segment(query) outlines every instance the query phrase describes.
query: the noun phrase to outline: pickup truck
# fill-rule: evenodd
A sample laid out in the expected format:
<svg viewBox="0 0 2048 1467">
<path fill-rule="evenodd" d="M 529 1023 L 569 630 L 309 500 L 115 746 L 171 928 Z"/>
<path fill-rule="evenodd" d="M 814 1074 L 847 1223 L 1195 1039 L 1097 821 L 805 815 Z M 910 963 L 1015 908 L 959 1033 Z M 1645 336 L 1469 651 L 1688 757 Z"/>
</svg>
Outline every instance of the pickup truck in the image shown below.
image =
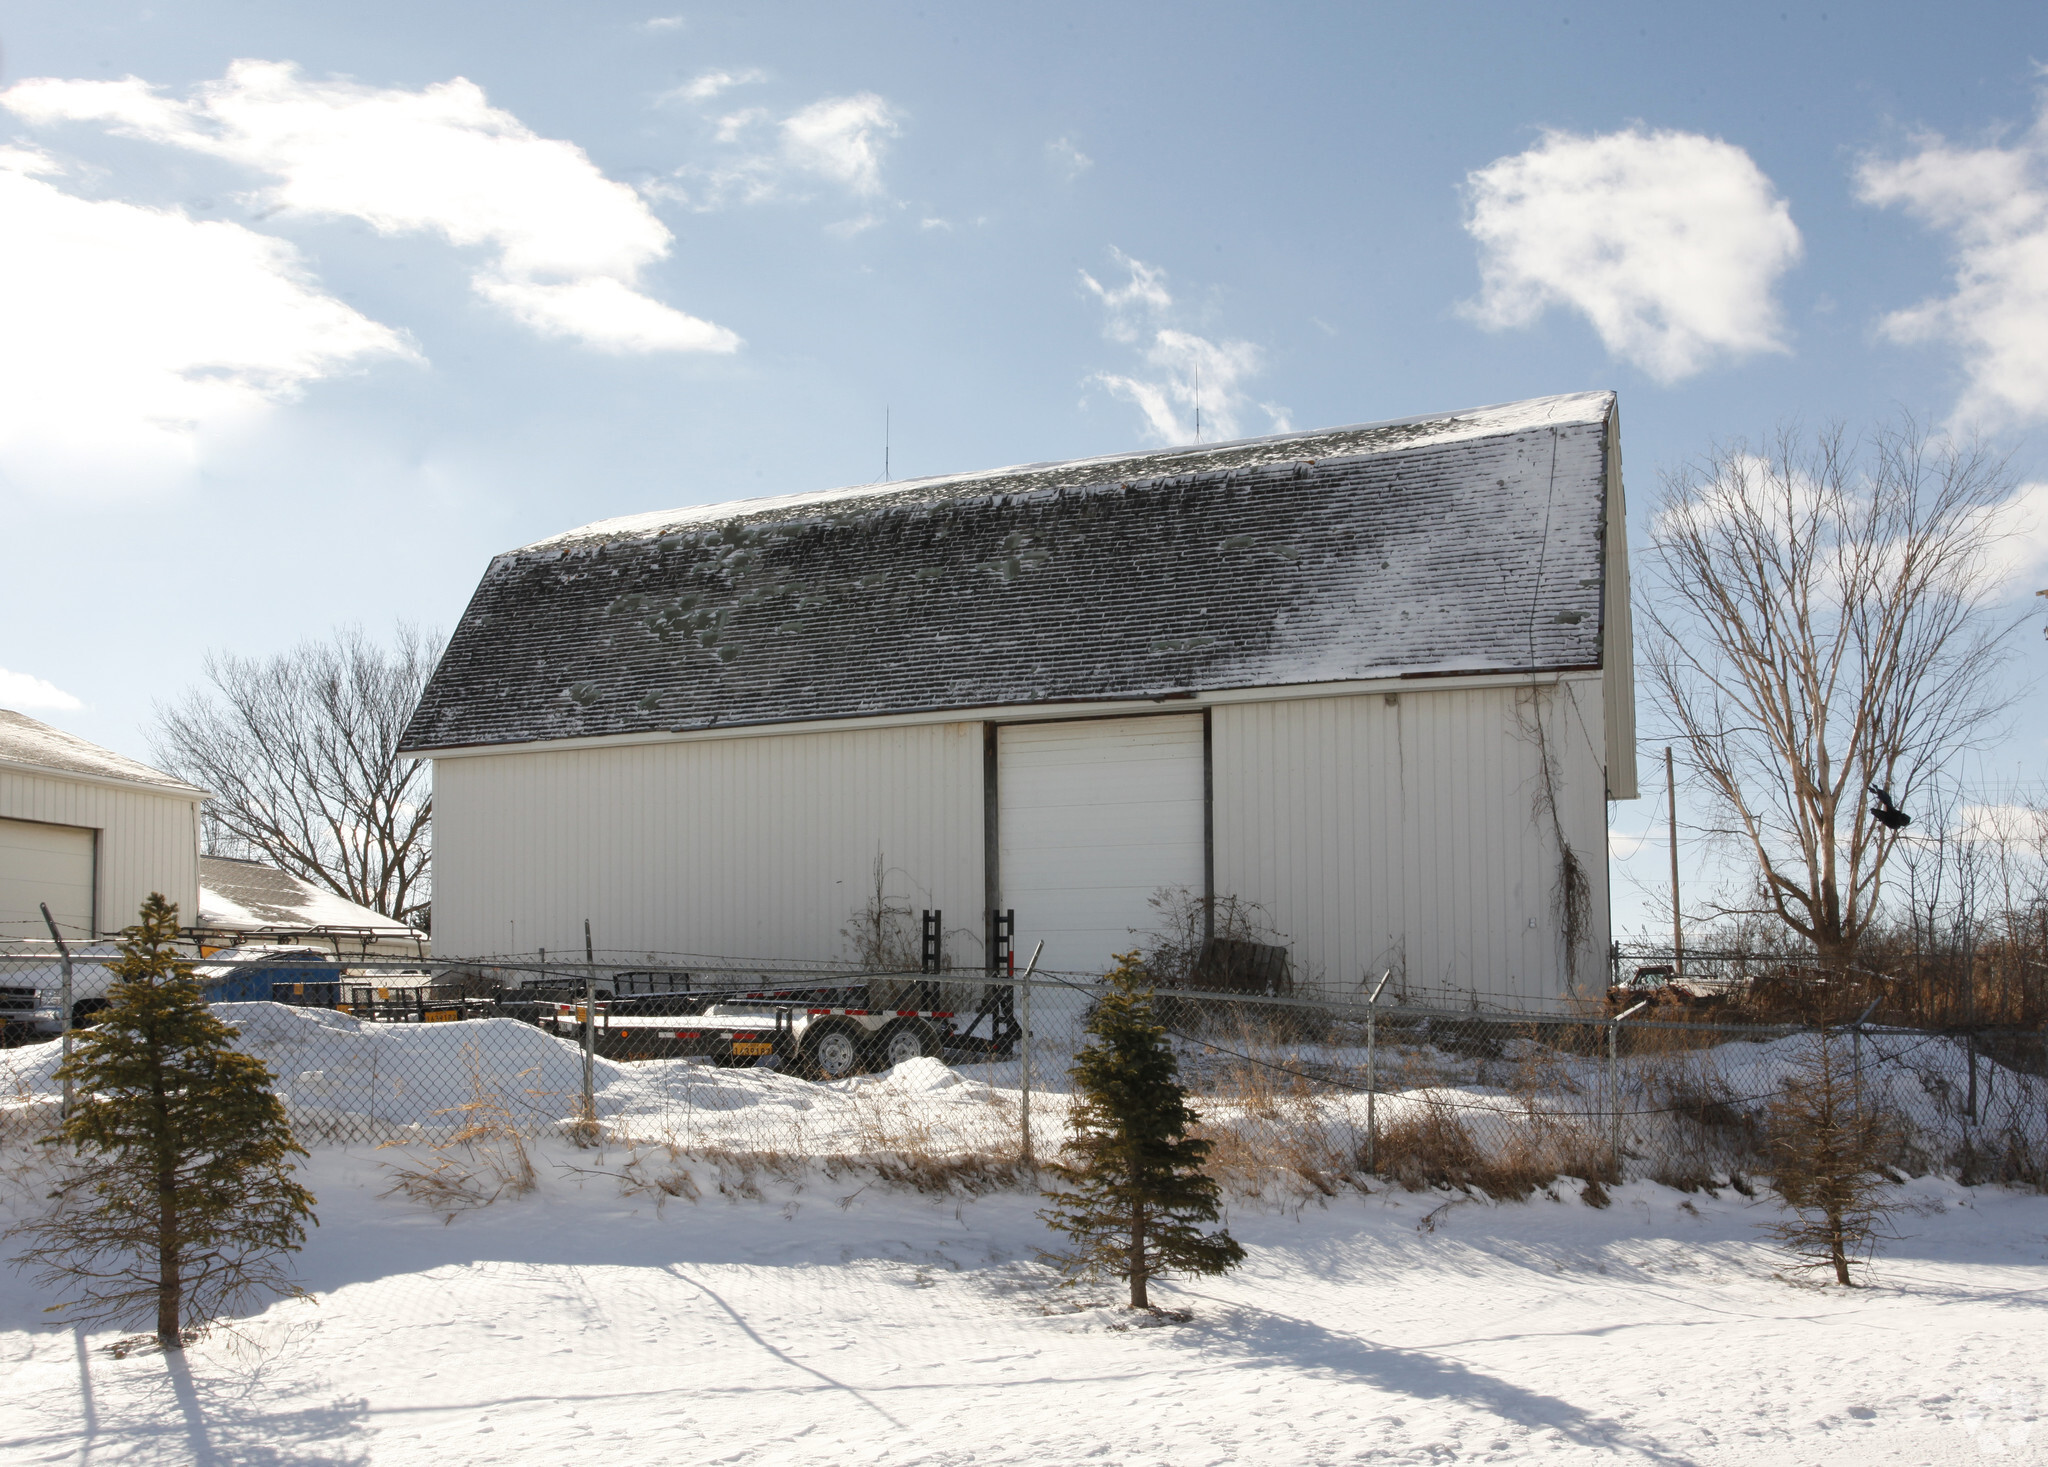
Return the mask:
<svg viewBox="0 0 2048 1467">
<path fill-rule="evenodd" d="M 57 1036 L 64 1030 L 62 1003 L 63 968 L 56 952 L 47 944 L 39 944 L 29 950 L 0 953 L 0 1025 L 4 1025 L 6 1042 L 30 1042 Z M 112 943 L 97 943 L 72 949 L 72 1027 L 91 1023 L 91 1016 L 106 1005 L 107 995 L 116 981 L 109 968 L 120 956 Z"/>
</svg>

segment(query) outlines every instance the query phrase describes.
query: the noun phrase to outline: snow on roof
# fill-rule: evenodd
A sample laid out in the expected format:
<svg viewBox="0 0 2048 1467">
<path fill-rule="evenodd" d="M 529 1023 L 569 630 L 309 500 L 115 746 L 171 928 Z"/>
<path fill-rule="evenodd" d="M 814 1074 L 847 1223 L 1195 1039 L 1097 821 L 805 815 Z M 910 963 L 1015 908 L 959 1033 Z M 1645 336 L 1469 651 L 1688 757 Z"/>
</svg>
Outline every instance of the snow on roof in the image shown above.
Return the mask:
<svg viewBox="0 0 2048 1467">
<path fill-rule="evenodd" d="M 1593 668 L 1601 664 L 1608 453 L 1615 398 L 1604 392 L 1546 398 L 1434 417 L 704 507 L 600 522 L 499 556 L 486 571 L 408 727 L 403 747 L 414 752 L 592 736 L 1076 701 L 1154 698 L 1174 693 L 1459 672 Z"/>
<path fill-rule="evenodd" d="M 1140 453 L 1112 455 L 755 498 L 609 518 L 533 542 L 520 551 L 556 549 L 573 545 L 658 537 L 679 530 L 730 522 L 789 522 L 816 513 L 935 503 L 943 499 L 1115 484 L 1167 474 L 1201 473 L 1279 463 L 1386 452 L 1555 424 L 1603 419 L 1614 399 L 1611 392 L 1589 392 L 1304 433 L 1276 435 Z"/>
<path fill-rule="evenodd" d="M 362 930 L 411 939 L 421 935 L 404 923 L 322 889 L 291 874 L 257 861 L 205 855 L 200 858 L 199 928 L 221 931 L 304 931 L 322 929 Z"/>
<path fill-rule="evenodd" d="M 205 792 L 151 767 L 14 711 L 0 709 L 0 762 L 42 770 L 157 788 L 169 793 L 204 796 Z"/>
</svg>

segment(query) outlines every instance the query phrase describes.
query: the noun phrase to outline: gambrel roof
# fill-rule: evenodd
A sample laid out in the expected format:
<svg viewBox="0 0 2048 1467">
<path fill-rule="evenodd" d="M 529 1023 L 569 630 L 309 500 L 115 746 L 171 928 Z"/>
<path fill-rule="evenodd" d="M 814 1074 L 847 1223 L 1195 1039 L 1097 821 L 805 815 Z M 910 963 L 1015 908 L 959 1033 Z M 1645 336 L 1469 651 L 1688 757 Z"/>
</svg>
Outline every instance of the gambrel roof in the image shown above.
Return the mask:
<svg viewBox="0 0 2048 1467">
<path fill-rule="evenodd" d="M 1614 395 L 1600 391 L 1371 425 L 715 505 L 604 521 L 497 556 L 470 601 L 405 736 L 410 751 L 832 718 L 1097 700 L 1406 675 L 1594 668 L 1601 665 L 1605 510 Z"/>
</svg>

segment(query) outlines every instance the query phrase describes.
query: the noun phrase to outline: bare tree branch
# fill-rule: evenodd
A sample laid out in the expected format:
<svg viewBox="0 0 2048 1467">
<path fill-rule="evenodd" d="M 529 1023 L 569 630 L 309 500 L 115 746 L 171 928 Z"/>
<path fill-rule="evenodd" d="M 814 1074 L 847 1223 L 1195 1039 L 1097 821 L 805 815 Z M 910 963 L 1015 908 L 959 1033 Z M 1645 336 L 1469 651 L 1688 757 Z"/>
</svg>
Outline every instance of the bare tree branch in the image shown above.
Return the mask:
<svg viewBox="0 0 2048 1467">
<path fill-rule="evenodd" d="M 1693 782 L 1709 794 L 1713 816 L 1756 862 L 1758 907 L 1729 909 L 1773 916 L 1833 961 L 1846 961 L 1879 911 L 1884 869 L 1897 837 L 1869 816 L 1866 789 L 1874 783 L 1904 802 L 1956 753 L 1982 744 L 2011 700 L 1989 653 L 2009 628 L 1997 620 L 1987 565 L 2014 484 L 2004 462 L 1977 446 L 1930 438 L 1909 418 L 1857 444 L 1838 426 L 1812 436 L 1784 427 L 1760 451 L 1737 442 L 1666 478 L 1664 500 L 1653 523 L 1642 607 L 1643 661 L 1653 696 L 1679 735 Z"/>
<path fill-rule="evenodd" d="M 411 921 L 422 915 L 429 897 L 431 790 L 427 765 L 398 760 L 399 740 L 442 649 L 442 638 L 401 622 L 389 648 L 371 641 L 358 626 L 343 627 L 329 642 L 308 642 L 265 661 L 210 654 L 204 664 L 207 686 L 192 690 L 176 705 L 158 708 L 153 750 L 163 768 L 216 794 L 205 808 L 207 850 L 224 855 L 258 854 L 293 874 L 386 916 Z"/>
</svg>

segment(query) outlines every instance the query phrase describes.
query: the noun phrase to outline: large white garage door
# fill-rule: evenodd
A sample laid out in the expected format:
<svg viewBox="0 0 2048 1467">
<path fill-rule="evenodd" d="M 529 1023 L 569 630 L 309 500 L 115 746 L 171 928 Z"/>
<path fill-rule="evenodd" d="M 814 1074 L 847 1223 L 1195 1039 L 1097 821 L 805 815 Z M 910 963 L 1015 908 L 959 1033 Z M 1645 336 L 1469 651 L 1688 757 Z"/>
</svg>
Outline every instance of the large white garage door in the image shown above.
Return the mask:
<svg viewBox="0 0 2048 1467">
<path fill-rule="evenodd" d="M 67 939 L 85 939 L 93 933 L 94 832 L 90 829 L 0 818 L 0 935 L 16 938 L 48 938 L 38 905 L 46 902 Z"/>
<path fill-rule="evenodd" d="M 1055 972 L 1105 972 L 1112 954 L 1140 945 L 1132 934 L 1155 926 L 1148 898 L 1162 887 L 1186 887 L 1200 895 L 1204 885 L 1205 803 L 1202 718 L 1198 714 L 1003 726 L 998 731 L 999 879 L 1003 906 L 1015 910 L 1019 968 L 1041 938 L 1046 944 L 1040 967 Z"/>
</svg>

